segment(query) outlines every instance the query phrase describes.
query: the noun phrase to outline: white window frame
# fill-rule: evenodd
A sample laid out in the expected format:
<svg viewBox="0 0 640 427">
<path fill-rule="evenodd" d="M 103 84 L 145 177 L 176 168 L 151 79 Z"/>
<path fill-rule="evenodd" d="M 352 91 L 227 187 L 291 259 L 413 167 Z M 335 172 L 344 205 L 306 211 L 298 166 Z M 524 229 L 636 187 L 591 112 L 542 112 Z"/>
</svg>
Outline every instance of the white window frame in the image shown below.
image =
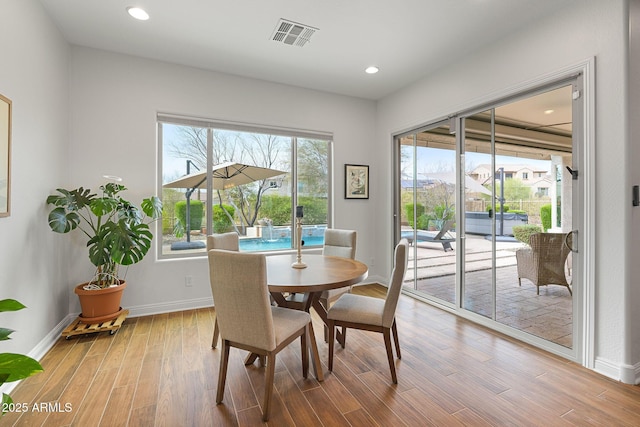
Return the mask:
<svg viewBox="0 0 640 427">
<path fill-rule="evenodd" d="M 295 208 L 298 199 L 297 184 L 297 139 L 310 139 L 327 141 L 327 228 L 331 228 L 333 221 L 333 167 L 332 163 L 333 155 L 333 134 L 329 132 L 315 131 L 227 121 L 191 117 L 167 113 L 158 112 L 156 121 L 157 131 L 157 156 L 158 160 L 157 167 L 158 194 L 162 195 L 163 175 L 163 137 L 162 124 L 168 124 L 213 129 L 265 134 L 292 138 L 293 145 L 291 162 L 292 168 L 290 174 L 291 178 L 292 220 L 295 213 Z M 161 243 L 157 245 L 157 251 L 158 259 L 168 259 L 201 257 L 206 255 L 206 251 L 201 251 L 182 253 L 177 252 L 163 253 L 162 234 L 162 221 L 158 221 L 157 234 L 160 238 Z M 213 164 L 213 141 L 207 141 L 207 169 L 211 171 Z M 208 234 L 212 229 L 212 205 L 207 202 L 206 211 L 207 222 L 206 227 Z M 208 178 L 207 194 L 212 194 L 211 179 Z"/>
</svg>

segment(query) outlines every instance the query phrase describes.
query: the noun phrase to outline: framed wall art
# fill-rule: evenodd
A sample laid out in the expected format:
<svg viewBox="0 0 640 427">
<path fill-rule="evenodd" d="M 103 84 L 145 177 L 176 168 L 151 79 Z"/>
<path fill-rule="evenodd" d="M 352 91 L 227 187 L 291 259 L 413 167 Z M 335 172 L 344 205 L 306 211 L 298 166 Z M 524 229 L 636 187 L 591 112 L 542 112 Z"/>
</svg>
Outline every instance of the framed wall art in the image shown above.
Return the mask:
<svg viewBox="0 0 640 427">
<path fill-rule="evenodd" d="M 345 199 L 369 199 L 369 165 L 359 165 L 345 164 Z"/>
<path fill-rule="evenodd" d="M 11 136 L 11 100 L 1 95 L 0 96 L 0 217 L 7 217 L 10 213 L 10 170 Z"/>
</svg>

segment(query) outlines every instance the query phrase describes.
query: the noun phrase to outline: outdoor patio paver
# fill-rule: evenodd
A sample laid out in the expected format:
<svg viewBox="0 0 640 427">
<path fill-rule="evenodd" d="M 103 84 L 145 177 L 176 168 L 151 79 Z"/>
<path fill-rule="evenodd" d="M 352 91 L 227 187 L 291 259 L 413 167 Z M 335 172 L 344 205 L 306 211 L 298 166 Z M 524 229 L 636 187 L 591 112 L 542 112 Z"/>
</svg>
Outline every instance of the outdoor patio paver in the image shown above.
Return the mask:
<svg viewBox="0 0 640 427">
<path fill-rule="evenodd" d="M 523 278 L 522 286 L 518 286 L 517 269 L 515 250 L 522 244 L 513 242 L 505 245 L 496 242 L 496 321 L 566 347 L 573 346 L 573 333 L 572 298 L 565 287 L 551 285 L 540 288 L 540 295 L 536 295 L 536 287 L 529 281 Z M 455 251 L 445 253 L 434 246 L 424 246 L 419 243 L 417 251 L 418 256 L 417 267 L 417 291 L 455 305 L 455 278 L 456 260 Z M 491 318 L 491 242 L 475 237 L 468 246 L 465 268 L 465 293 L 462 307 Z M 410 259 L 406 279 L 409 283 L 413 282 L 416 272 L 412 258 Z"/>
</svg>

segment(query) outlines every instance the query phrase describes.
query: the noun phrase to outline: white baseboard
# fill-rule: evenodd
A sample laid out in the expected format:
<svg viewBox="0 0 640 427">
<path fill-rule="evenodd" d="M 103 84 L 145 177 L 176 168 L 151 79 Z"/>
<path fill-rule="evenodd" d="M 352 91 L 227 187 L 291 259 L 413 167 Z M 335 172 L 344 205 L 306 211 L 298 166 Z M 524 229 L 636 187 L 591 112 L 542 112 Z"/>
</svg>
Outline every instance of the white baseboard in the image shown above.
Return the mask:
<svg viewBox="0 0 640 427">
<path fill-rule="evenodd" d="M 384 278 L 380 276 L 368 276 L 366 280 L 353 286 L 365 285 L 374 283 L 378 283 L 383 284 L 386 286 L 388 281 L 388 278 Z"/>
<path fill-rule="evenodd" d="M 636 363 L 635 365 L 620 364 L 603 358 L 596 358 L 594 369 L 595 371 L 615 380 L 628 384 L 632 384 L 636 385 L 640 384 L 640 363 Z"/>
<path fill-rule="evenodd" d="M 624 382 L 624 383 L 637 385 L 640 384 L 640 363 L 636 363 L 635 365 L 622 364 L 620 368 L 620 381 Z"/>
<path fill-rule="evenodd" d="M 143 305 L 131 307 L 128 307 L 129 313 L 128 317 L 136 317 L 173 312 L 214 306 L 212 297 L 206 297 L 195 299 L 163 303 Z"/>
</svg>

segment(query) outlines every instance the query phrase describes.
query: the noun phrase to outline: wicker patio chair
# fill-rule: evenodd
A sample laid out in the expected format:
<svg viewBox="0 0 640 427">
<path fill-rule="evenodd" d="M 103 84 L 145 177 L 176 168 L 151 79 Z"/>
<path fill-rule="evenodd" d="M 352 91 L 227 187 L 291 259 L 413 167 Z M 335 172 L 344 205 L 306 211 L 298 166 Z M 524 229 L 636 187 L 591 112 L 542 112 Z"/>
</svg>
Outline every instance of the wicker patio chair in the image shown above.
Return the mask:
<svg viewBox="0 0 640 427">
<path fill-rule="evenodd" d="M 521 278 L 529 279 L 537 288 L 537 294 L 539 295 L 540 286 L 555 285 L 565 286 L 572 296 L 571 284 L 567 280 L 565 269 L 567 258 L 570 252 L 567 240 L 571 236 L 564 233 L 535 233 L 530 236 L 529 244 L 529 248 L 521 248 L 516 251 L 517 266 L 519 286 L 521 286 Z"/>
</svg>

